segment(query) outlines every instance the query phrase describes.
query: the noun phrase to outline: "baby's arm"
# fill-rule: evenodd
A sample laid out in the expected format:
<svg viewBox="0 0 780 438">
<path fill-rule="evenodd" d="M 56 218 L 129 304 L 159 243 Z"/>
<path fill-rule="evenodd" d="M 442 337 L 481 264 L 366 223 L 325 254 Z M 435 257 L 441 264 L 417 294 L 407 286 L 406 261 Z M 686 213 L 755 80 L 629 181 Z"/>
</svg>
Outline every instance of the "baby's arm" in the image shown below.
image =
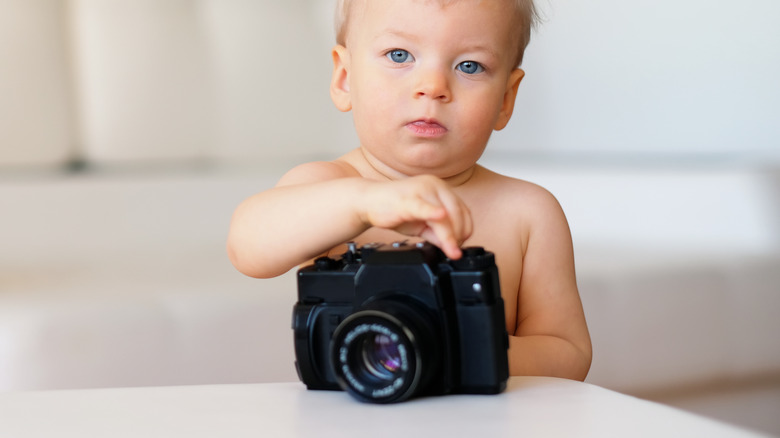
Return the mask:
<svg viewBox="0 0 780 438">
<path fill-rule="evenodd" d="M 407 235 L 420 236 L 442 247 L 449 257 L 460 257 L 459 244 L 471 234 L 471 216 L 466 207 L 445 182 L 435 177 L 423 176 L 388 182 L 372 181 L 361 177 L 344 166 L 333 162 L 317 162 L 299 166 L 287 173 L 274 188 L 250 197 L 237 208 L 232 220 L 227 244 L 229 257 L 238 270 L 250 276 L 267 278 L 279 275 L 298 265 L 318 256 L 374 227 L 391 229 Z"/>
<path fill-rule="evenodd" d="M 541 189 L 534 201 L 535 218 L 529 233 L 523 264 L 518 307 L 516 334 L 510 337 L 510 371 L 512 375 L 541 375 L 583 380 L 587 375 L 591 362 L 591 343 L 575 279 L 573 248 L 569 228 L 563 212 L 554 197 Z"/>
</svg>

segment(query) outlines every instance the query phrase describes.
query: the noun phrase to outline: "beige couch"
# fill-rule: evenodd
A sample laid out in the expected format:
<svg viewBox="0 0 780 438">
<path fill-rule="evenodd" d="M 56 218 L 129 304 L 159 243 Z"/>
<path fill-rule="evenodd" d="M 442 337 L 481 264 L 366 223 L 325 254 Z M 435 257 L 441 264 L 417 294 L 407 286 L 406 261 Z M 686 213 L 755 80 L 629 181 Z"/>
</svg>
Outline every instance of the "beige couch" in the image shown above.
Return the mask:
<svg viewBox="0 0 780 438">
<path fill-rule="evenodd" d="M 14 390 L 295 380 L 290 321 L 296 291 L 293 274 L 270 280 L 247 279 L 232 268 L 224 253 L 224 237 L 233 207 L 244 197 L 273 184 L 279 170 L 257 168 L 257 176 L 248 172 L 190 171 L 111 175 L 97 173 L 9 179 L 0 182 L 0 204 L 4 205 L 0 267 L 0 390 Z M 780 305 L 780 256 L 775 249 L 778 192 L 769 192 L 770 176 L 746 170 L 643 172 L 639 175 L 594 168 L 537 166 L 508 168 L 505 161 L 494 167 L 539 181 L 557 192 L 570 220 L 575 242 L 579 284 L 594 343 L 594 363 L 588 381 L 616 390 L 663 401 L 693 404 L 693 410 L 717 397 L 729 398 L 755 389 L 779 391 L 780 355 L 776 337 L 780 327 L 777 310 Z M 751 403 L 767 410 L 763 397 Z"/>
</svg>

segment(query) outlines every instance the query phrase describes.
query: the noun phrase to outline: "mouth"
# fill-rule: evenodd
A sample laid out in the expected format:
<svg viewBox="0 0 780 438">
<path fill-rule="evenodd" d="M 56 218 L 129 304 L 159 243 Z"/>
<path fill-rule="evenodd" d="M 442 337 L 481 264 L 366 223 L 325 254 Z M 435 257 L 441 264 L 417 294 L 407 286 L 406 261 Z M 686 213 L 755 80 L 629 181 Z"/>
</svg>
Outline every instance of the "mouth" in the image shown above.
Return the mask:
<svg viewBox="0 0 780 438">
<path fill-rule="evenodd" d="M 435 119 L 420 119 L 411 122 L 406 125 L 407 128 L 416 135 L 425 138 L 435 138 L 440 137 L 447 133 L 449 130 Z"/>
</svg>

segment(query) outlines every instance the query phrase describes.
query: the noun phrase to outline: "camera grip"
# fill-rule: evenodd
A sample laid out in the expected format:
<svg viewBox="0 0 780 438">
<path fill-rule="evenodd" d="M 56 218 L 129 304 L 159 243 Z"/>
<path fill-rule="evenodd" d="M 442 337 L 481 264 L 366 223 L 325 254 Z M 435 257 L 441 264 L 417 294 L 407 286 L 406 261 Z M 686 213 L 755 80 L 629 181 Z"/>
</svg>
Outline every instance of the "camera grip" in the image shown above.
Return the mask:
<svg viewBox="0 0 780 438">
<path fill-rule="evenodd" d="M 460 354 L 460 362 L 461 388 L 462 392 L 492 394 L 503 392 L 505 388 L 509 375 L 507 349 L 508 351 L 508 335 L 504 326 L 503 303 L 499 302 L 492 306 L 458 306 L 457 313 L 461 349 Z"/>
</svg>

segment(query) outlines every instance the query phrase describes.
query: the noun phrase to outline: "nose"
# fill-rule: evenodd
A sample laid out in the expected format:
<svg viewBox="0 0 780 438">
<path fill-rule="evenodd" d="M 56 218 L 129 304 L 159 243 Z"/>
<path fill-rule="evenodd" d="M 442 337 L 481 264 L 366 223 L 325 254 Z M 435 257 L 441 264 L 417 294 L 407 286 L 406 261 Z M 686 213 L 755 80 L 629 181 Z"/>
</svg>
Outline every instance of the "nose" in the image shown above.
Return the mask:
<svg viewBox="0 0 780 438">
<path fill-rule="evenodd" d="M 418 72 L 416 79 L 416 84 L 414 90 L 414 98 L 427 98 L 448 103 L 452 99 L 448 74 L 440 69 L 434 68 L 421 68 Z"/>
</svg>

